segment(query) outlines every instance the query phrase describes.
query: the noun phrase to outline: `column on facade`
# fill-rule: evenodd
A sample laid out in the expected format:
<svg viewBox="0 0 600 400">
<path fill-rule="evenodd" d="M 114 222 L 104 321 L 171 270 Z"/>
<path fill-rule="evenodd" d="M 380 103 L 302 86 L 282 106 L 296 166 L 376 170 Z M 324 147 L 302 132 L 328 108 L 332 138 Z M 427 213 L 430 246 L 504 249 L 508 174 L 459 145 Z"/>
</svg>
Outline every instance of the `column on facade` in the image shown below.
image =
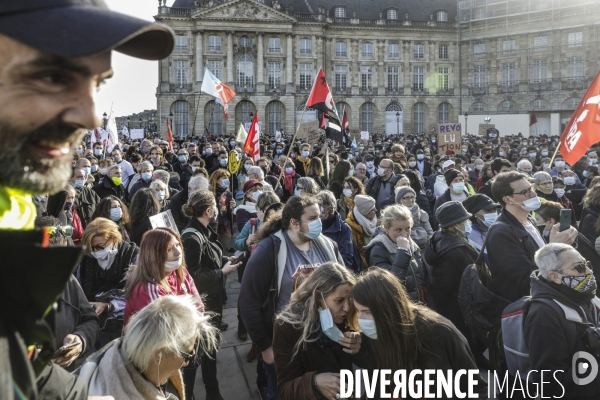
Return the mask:
<svg viewBox="0 0 600 400">
<path fill-rule="evenodd" d="M 411 45 L 412 45 L 411 41 L 405 41 L 402 43 L 403 53 L 403 85 L 405 89 L 404 95 L 407 95 L 411 93 L 410 91 L 412 86 L 411 74 L 410 61 L 412 58 L 412 49 Z"/>
<path fill-rule="evenodd" d="M 233 36 L 232 32 L 228 32 L 227 35 L 227 83 L 231 84 L 235 81 L 234 77 L 233 68 Z"/>
<path fill-rule="evenodd" d="M 287 36 L 287 46 L 286 69 L 286 83 L 292 86 L 293 82 L 293 35 L 289 34 Z"/>
<path fill-rule="evenodd" d="M 385 63 L 385 57 L 387 46 L 387 40 L 378 40 L 378 51 L 377 58 L 378 62 L 377 69 L 377 87 L 378 87 L 377 91 L 381 94 L 385 94 L 385 74 L 386 70 Z"/>
<path fill-rule="evenodd" d="M 201 82 L 203 78 L 204 73 L 203 56 L 203 35 L 202 31 L 196 31 L 196 82 Z"/>
<path fill-rule="evenodd" d="M 359 54 L 358 45 L 359 47 L 359 41 L 356 39 L 350 39 L 350 54 L 351 64 L 349 65 L 348 80 L 347 84 L 350 88 L 354 86 L 360 86 L 360 74 L 358 62 Z M 355 78 L 355 73 L 357 78 Z"/>
<path fill-rule="evenodd" d="M 259 32 L 258 36 L 257 49 L 257 58 L 256 62 L 257 68 L 257 79 L 256 77 L 257 84 L 264 84 L 264 57 L 263 53 L 264 49 L 263 40 L 263 34 Z"/>
</svg>

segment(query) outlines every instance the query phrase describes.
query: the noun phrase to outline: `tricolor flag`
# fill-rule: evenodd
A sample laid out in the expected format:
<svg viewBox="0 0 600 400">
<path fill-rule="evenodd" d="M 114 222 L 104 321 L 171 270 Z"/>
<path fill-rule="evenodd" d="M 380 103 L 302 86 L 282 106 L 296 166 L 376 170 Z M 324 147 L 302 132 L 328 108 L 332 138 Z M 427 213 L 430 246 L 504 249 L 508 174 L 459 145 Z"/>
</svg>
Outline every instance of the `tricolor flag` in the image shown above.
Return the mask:
<svg viewBox="0 0 600 400">
<path fill-rule="evenodd" d="M 334 103 L 330 89 L 326 81 L 322 68 L 320 68 L 318 73 L 315 78 L 311 91 L 305 106 L 307 108 L 312 108 L 321 111 L 321 128 L 325 129 L 327 137 L 337 141 L 341 143 L 343 139 L 342 130 L 338 113 Z"/>
<path fill-rule="evenodd" d="M 260 158 L 260 127 L 258 121 L 258 109 L 255 114 L 246 139 L 244 146 L 244 150 L 256 163 Z"/>
<path fill-rule="evenodd" d="M 225 84 L 223 83 L 211 73 L 208 68 L 205 68 L 205 72 L 201 88 L 201 91 L 205 93 L 215 97 L 215 101 L 219 104 L 224 108 L 224 113 L 227 120 L 228 120 L 228 108 L 227 104 L 235 97 L 236 93 L 235 91 Z"/>
<path fill-rule="evenodd" d="M 566 126 L 561 137 L 560 142 L 561 147 L 560 151 L 568 165 L 575 165 L 593 144 L 600 142 L 600 72 L 598 72 L 592 83 Z"/>
</svg>

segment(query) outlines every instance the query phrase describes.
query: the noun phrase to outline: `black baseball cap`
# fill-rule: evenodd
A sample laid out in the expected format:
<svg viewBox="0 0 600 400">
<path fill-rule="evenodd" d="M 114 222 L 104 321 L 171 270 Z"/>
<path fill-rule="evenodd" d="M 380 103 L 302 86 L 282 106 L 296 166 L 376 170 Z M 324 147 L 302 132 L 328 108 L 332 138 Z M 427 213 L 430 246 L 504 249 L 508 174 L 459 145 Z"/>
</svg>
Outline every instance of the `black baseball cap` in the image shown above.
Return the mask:
<svg viewBox="0 0 600 400">
<path fill-rule="evenodd" d="M 167 57 L 172 51 L 174 44 L 174 33 L 168 26 L 147 21 L 109 10 L 103 0 L 0 0 L 0 33 L 43 52 L 66 57 L 76 57 L 96 55 L 107 51 L 114 50 L 136 58 L 151 60 L 158 60 Z"/>
</svg>

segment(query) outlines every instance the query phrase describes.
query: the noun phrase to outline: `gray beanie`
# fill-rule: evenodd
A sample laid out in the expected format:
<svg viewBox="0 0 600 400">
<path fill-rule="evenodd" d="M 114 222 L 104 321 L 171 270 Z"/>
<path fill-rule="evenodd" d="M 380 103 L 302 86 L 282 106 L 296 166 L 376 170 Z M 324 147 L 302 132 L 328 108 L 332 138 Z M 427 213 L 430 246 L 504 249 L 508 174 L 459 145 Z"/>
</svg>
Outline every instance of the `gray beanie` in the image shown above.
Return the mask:
<svg viewBox="0 0 600 400">
<path fill-rule="evenodd" d="M 412 193 L 416 198 L 416 192 L 409 186 L 405 186 L 407 187 L 401 187 L 398 191 L 395 198 L 395 202 L 398 204 L 402 204 L 401 202 L 401 198 L 405 196 L 407 192 L 408 193 Z"/>
<path fill-rule="evenodd" d="M 364 195 L 356 195 L 354 198 L 355 207 L 363 216 L 367 214 L 372 211 L 375 207 L 376 203 L 375 199 L 370 196 Z"/>
</svg>

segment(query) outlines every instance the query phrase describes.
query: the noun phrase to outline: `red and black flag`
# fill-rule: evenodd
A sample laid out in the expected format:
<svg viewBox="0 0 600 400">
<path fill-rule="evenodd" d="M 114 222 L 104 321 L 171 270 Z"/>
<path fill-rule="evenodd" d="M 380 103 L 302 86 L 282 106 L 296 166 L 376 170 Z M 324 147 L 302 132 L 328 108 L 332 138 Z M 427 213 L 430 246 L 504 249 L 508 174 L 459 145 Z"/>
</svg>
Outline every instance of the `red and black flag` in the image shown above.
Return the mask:
<svg viewBox="0 0 600 400">
<path fill-rule="evenodd" d="M 326 81 L 322 68 L 320 68 L 315 78 L 311 92 L 306 103 L 306 108 L 312 108 L 321 112 L 321 128 L 326 131 L 326 137 L 337 141 L 341 143 L 343 139 L 342 130 L 339 117 L 332 96 L 330 89 Z"/>
</svg>

